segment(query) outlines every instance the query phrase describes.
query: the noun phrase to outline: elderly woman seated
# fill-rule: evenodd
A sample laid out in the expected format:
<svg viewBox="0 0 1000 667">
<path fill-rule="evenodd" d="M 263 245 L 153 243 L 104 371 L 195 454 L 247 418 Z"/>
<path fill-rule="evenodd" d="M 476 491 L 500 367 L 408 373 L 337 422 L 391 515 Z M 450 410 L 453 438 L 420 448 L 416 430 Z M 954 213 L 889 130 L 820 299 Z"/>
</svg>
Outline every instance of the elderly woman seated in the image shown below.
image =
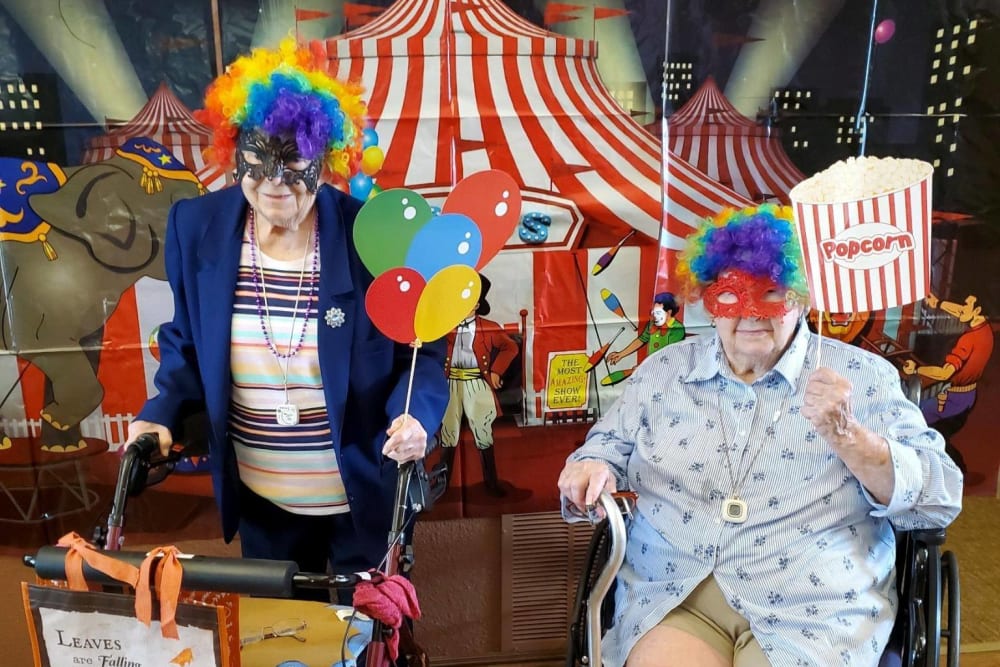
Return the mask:
<svg viewBox="0 0 1000 667">
<path fill-rule="evenodd" d="M 615 596 L 615 624 L 603 639 L 606 666 L 640 666 L 876 666 L 896 617 L 893 526 L 903 529 L 946 527 L 961 509 L 962 475 L 945 453 L 943 439 L 904 396 L 896 370 L 887 361 L 866 351 L 811 334 L 802 317 L 808 297 L 791 209 L 766 205 L 709 219 L 689 238 L 677 270 L 691 300 L 701 297 L 715 330 L 669 346 L 648 358 L 630 378 L 621 398 L 593 428 L 584 444 L 570 456 L 558 482 L 569 512 L 593 505 L 602 490 L 630 489 L 639 493 Z"/>
</svg>

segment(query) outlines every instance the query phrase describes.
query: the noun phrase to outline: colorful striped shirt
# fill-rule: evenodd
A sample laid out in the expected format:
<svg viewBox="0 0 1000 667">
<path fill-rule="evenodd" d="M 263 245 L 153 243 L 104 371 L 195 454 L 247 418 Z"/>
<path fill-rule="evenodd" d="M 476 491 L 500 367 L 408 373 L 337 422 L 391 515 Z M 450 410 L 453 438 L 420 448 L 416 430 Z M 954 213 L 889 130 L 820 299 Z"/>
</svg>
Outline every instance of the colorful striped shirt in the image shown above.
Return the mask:
<svg viewBox="0 0 1000 667">
<path fill-rule="evenodd" d="M 332 441 L 322 384 L 317 346 L 317 307 L 314 295 L 318 289 L 318 271 L 311 279 L 312 253 L 307 257 L 300 295 L 299 282 L 303 265 L 302 260 L 280 261 L 257 252 L 258 271 L 262 271 L 270 317 L 264 315 L 276 349 L 282 353 L 295 348 L 301 334 L 303 317 L 308 303 L 309 318 L 302 347 L 289 359 L 278 358 L 269 348 L 265 340 L 251 265 L 251 245 L 245 235 L 242 248 L 232 321 L 231 357 L 232 391 L 228 431 L 234 446 L 241 480 L 251 490 L 289 512 L 304 515 L 327 515 L 349 511 Z M 277 422 L 276 409 L 288 401 L 299 408 L 299 424 L 283 427 Z M 287 363 L 287 399 L 283 373 Z M 260 303 L 264 308 L 264 296 L 261 292 Z"/>
</svg>

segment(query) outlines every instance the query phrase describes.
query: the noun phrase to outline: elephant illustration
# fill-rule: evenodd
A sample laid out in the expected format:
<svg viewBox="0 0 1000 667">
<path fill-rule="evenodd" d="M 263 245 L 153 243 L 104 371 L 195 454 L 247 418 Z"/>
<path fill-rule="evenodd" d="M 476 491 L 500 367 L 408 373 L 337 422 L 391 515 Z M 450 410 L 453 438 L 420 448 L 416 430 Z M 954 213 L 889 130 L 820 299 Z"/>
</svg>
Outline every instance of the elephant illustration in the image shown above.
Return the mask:
<svg viewBox="0 0 1000 667">
<path fill-rule="evenodd" d="M 149 138 L 128 139 L 107 161 L 68 168 L 16 158 L 0 158 L 0 272 L 3 300 L 0 315 L 0 348 L 39 368 L 47 379 L 42 418 L 42 449 L 49 452 L 74 452 L 86 446 L 78 424 L 100 405 L 105 393 L 96 373 L 103 327 L 125 291 L 143 276 L 166 279 L 162 250 L 169 207 L 176 201 L 205 192 L 198 180 L 167 148 Z M 9 437 L 0 432 L 0 450 L 13 446 Z"/>
</svg>

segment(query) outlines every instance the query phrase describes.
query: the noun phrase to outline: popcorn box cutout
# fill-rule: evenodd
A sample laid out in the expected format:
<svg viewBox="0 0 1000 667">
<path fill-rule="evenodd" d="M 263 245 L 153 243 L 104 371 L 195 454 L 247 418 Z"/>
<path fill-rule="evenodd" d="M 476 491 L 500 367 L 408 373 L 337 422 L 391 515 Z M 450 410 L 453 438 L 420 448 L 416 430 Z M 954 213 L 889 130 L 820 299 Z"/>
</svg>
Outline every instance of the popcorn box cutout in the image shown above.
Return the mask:
<svg viewBox="0 0 1000 667">
<path fill-rule="evenodd" d="M 923 161 L 871 158 L 851 159 L 846 162 L 839 162 L 791 189 L 790 196 L 801 242 L 812 307 L 820 311 L 839 313 L 882 310 L 914 303 L 928 294 L 930 278 L 931 190 L 933 166 Z"/>
</svg>

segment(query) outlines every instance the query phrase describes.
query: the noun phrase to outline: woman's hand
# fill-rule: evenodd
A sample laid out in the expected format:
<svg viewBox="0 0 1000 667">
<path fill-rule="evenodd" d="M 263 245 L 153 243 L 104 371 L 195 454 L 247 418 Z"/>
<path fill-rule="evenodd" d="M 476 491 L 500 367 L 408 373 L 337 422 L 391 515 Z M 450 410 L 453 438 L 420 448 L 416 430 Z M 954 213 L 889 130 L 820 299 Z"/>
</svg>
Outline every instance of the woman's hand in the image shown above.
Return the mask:
<svg viewBox="0 0 1000 667">
<path fill-rule="evenodd" d="M 405 414 L 395 418 L 387 430 L 388 438 L 385 443 L 382 451 L 383 455 L 400 463 L 421 459 L 425 456 L 427 445 L 427 434 L 420 422 L 411 416 Z"/>
<path fill-rule="evenodd" d="M 560 474 L 558 481 L 558 487 L 562 496 L 566 498 L 570 505 L 574 507 L 585 515 L 588 507 L 595 505 L 602 491 L 614 492 L 616 488 L 616 479 L 610 467 L 605 461 L 593 459 L 568 462 Z"/>
<path fill-rule="evenodd" d="M 127 442 L 130 443 L 137 439 L 141 435 L 149 433 L 155 434 L 158 438 L 159 449 L 162 456 L 167 457 L 170 451 L 173 441 L 171 431 L 166 427 L 162 425 L 142 420 L 134 420 L 129 425 L 127 433 Z"/>
<path fill-rule="evenodd" d="M 850 403 L 852 388 L 850 381 L 825 366 L 814 371 L 810 376 L 806 386 L 801 415 L 810 421 L 820 435 L 836 448 L 851 436 L 849 426 L 854 422 Z"/>
</svg>

